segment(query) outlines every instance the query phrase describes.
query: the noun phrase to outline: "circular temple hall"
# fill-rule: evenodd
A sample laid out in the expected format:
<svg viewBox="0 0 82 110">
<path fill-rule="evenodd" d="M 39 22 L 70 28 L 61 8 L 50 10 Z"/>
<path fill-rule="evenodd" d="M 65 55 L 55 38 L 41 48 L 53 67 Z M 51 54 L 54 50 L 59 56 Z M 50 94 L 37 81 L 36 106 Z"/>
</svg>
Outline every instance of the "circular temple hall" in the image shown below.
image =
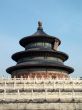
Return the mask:
<svg viewBox="0 0 82 110">
<path fill-rule="evenodd" d="M 26 78 L 30 77 L 31 78 L 50 78 L 50 77 L 54 79 L 57 78 L 68 78 L 70 73 L 71 73 L 75 70 L 73 68 L 68 66 L 64 65 L 64 62 L 68 59 L 68 55 L 66 53 L 59 51 L 58 52 L 58 47 L 61 43 L 60 39 L 54 36 L 49 35 L 44 32 L 43 29 L 42 24 L 39 20 L 38 25 L 37 31 L 33 34 L 29 36 L 27 36 L 23 38 L 19 41 L 20 45 L 24 47 L 25 49 L 24 51 L 18 52 L 12 55 L 12 59 L 18 63 L 14 66 L 7 68 L 6 72 L 7 71 L 10 75 L 11 74 L 12 79 L 14 77 L 19 78 L 21 77 Z"/>
</svg>

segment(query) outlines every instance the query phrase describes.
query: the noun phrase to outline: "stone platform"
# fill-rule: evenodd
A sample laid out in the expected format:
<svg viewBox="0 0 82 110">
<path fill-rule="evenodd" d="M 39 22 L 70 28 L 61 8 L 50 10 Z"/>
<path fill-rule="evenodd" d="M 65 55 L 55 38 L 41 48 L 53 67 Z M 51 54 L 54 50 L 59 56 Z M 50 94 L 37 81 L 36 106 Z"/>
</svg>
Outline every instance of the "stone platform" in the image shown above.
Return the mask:
<svg viewBox="0 0 82 110">
<path fill-rule="evenodd" d="M 82 79 L 78 78 L 55 79 L 55 80 L 51 78 L 46 79 L 42 78 L 41 79 L 33 78 L 14 78 L 4 79 L 6 78 L 0 78 L 0 110 L 82 110 Z"/>
</svg>

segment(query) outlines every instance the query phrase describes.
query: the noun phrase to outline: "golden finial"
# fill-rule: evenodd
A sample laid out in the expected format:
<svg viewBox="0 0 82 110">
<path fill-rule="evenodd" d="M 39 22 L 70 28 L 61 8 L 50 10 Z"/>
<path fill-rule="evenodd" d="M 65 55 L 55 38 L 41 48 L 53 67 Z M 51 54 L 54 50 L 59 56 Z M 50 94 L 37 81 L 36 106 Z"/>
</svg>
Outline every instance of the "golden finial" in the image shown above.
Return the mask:
<svg viewBox="0 0 82 110">
<path fill-rule="evenodd" d="M 40 21 L 38 21 L 38 29 L 42 29 L 42 22 Z"/>
</svg>

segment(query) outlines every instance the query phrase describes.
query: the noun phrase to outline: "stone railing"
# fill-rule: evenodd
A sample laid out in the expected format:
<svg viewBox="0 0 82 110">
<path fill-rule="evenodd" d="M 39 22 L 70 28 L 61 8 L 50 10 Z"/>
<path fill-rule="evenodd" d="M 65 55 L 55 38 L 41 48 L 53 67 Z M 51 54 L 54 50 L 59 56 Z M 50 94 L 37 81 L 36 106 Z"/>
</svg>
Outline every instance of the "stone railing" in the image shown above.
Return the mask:
<svg viewBox="0 0 82 110">
<path fill-rule="evenodd" d="M 50 78 L 48 79 L 36 79 L 38 78 L 30 79 L 32 78 L 25 79 L 21 78 L 17 79 L 19 78 L 15 78 L 9 79 L 1 78 L 0 81 L 0 101 L 5 100 L 33 100 L 37 100 L 41 101 L 42 100 L 53 101 L 57 101 L 59 100 L 64 101 L 68 100 L 66 101 L 71 101 L 73 100 L 77 102 L 78 101 L 82 101 L 82 80 L 78 78 L 62 79 L 55 79 L 55 80 Z"/>
<path fill-rule="evenodd" d="M 41 79 L 33 78 L 35 79 L 29 78 L 26 79 L 22 78 L 12 78 L 8 79 L 2 78 L 0 80 L 0 89 L 24 89 L 22 88 L 26 89 L 24 88 L 29 89 L 60 89 L 58 88 L 63 89 L 79 89 L 77 90 L 82 89 L 82 80 L 78 78 L 75 78 L 71 79 L 73 78 L 69 79 L 55 79 L 55 80 L 50 78 L 46 79 Z"/>
</svg>

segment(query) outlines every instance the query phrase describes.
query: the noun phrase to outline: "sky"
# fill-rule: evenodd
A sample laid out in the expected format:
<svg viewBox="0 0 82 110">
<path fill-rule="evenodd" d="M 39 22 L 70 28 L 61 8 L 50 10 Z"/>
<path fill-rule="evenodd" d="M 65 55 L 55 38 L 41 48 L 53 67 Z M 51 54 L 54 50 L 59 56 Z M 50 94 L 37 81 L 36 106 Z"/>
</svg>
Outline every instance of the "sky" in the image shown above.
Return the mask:
<svg viewBox="0 0 82 110">
<path fill-rule="evenodd" d="M 69 66 L 74 67 L 75 71 L 70 75 L 73 77 L 81 77 L 82 75 L 82 0 L 0 0 L 0 76 L 2 76 L 9 77 L 9 73 L 8 75 L 5 70 L 7 68 L 16 64 L 16 62 L 11 59 L 11 55 L 17 52 L 22 51 L 25 49 L 19 45 L 19 40 L 24 37 L 33 34 L 37 29 L 37 23 L 39 20 L 42 21 L 44 30 L 47 34 L 58 37 L 61 41 L 62 42 L 60 46 L 59 47 L 59 51 L 61 51 L 66 53 L 69 55 L 69 59 L 64 63 Z"/>
</svg>

